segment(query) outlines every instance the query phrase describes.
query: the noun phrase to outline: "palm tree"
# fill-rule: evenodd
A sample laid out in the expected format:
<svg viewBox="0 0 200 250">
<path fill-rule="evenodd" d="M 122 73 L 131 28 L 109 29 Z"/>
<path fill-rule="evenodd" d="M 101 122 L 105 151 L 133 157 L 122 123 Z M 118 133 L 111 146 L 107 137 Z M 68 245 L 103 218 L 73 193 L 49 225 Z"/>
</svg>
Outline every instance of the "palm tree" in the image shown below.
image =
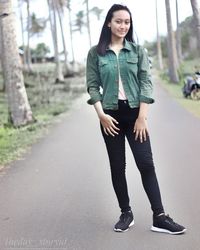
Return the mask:
<svg viewBox="0 0 200 250">
<path fill-rule="evenodd" d="M 64 30 L 63 26 L 62 19 L 64 15 L 64 8 L 66 7 L 67 1 L 65 0 L 59 0 L 55 1 L 56 10 L 58 15 L 60 27 L 61 29 L 61 34 L 63 46 L 64 56 L 65 59 L 64 68 L 65 75 L 67 75 L 68 69 L 67 51 L 66 47 L 66 43 L 64 34 Z"/>
<path fill-rule="evenodd" d="M 162 52 L 160 38 L 159 32 L 158 19 L 158 15 L 157 4 L 157 0 L 156 1 L 156 18 L 157 34 L 157 53 L 158 61 L 159 69 L 162 70 L 163 68 Z"/>
<path fill-rule="evenodd" d="M 103 9 L 101 9 L 95 6 L 96 7 L 94 7 L 89 11 L 92 12 L 96 15 L 98 22 L 100 19 L 101 14 L 103 11 Z"/>
<path fill-rule="evenodd" d="M 190 0 L 191 2 L 192 9 L 193 11 L 193 15 L 195 23 L 197 36 L 197 45 L 198 49 L 199 53 L 198 51 L 199 55 L 200 55 L 200 14 L 198 2 L 197 0 Z"/>
<path fill-rule="evenodd" d="M 30 3 L 29 1 L 31 0 L 23 0 L 26 2 L 27 6 L 27 51 L 26 51 L 27 53 L 26 58 L 27 56 L 27 61 L 28 71 L 31 72 L 32 70 L 32 62 L 30 48 Z"/>
<path fill-rule="evenodd" d="M 37 18 L 35 13 L 31 13 L 33 14 L 30 17 L 30 25 L 29 27 L 30 37 L 36 35 L 38 36 L 45 30 L 46 26 L 46 22 L 48 21 L 43 18 Z"/>
<path fill-rule="evenodd" d="M 176 0 L 176 20 L 177 24 L 176 37 L 176 46 L 178 58 L 178 59 L 181 64 L 182 58 L 182 52 L 181 37 L 181 31 L 179 21 L 179 13 L 178 4 L 178 0 Z"/>
<path fill-rule="evenodd" d="M 49 17 L 51 28 L 52 38 L 54 47 L 55 61 L 56 65 L 56 69 L 55 74 L 56 82 L 63 82 L 64 80 L 64 76 L 63 76 L 61 63 L 59 57 L 58 44 L 57 29 L 56 12 L 56 8 L 54 0 L 47 0 L 48 5 L 49 9 Z"/>
<path fill-rule="evenodd" d="M 0 30 L 0 73 L 2 69 L 2 48 L 3 50 L 2 45 L 2 40 L 1 27 Z M 3 85 L 1 90 L 0 91 L 5 92 L 5 84 L 3 81 Z M 4 14 L 0 14 L 0 19 L 3 18 L 4 18 Z"/>
<path fill-rule="evenodd" d="M 167 39 L 168 49 L 168 59 L 169 75 L 171 82 L 176 83 L 180 82 L 179 81 L 179 78 L 177 70 L 178 66 L 177 58 L 177 54 L 175 44 L 175 40 L 172 26 L 171 13 L 170 4 L 169 0 L 165 0 L 166 9 L 167 25 L 168 35 Z"/>
<path fill-rule="evenodd" d="M 15 22 L 16 22 L 12 6 L 12 0 L 0 0 L 0 16 L 4 15 L 3 18 L 0 18 L 0 24 L 2 44 L 2 53 L 1 55 L 3 59 L 2 62 L 3 75 L 6 88 L 7 100 L 8 98 L 9 118 L 10 122 L 16 127 L 18 127 L 34 121 L 30 105 L 29 104 L 23 78 L 21 61 L 19 56 L 18 49 L 16 34 L 15 26 Z"/>
<path fill-rule="evenodd" d="M 89 0 L 85 0 L 85 2 L 84 2 L 86 5 L 86 13 L 87 23 L 86 21 L 87 27 L 88 35 L 89 43 L 90 48 L 92 46 L 91 37 L 90 23 L 89 8 Z"/>
<path fill-rule="evenodd" d="M 67 2 L 67 6 L 69 18 L 69 22 L 70 34 L 71 50 L 72 56 L 72 62 L 74 65 L 75 59 L 73 45 L 73 36 L 72 25 L 71 10 L 71 0 L 68 0 Z"/>
<path fill-rule="evenodd" d="M 80 11 L 76 14 L 76 17 L 75 26 L 77 26 L 77 29 L 72 30 L 74 31 L 78 31 L 77 30 L 81 33 L 82 33 L 82 28 L 85 24 L 83 18 L 84 20 L 84 13 L 82 10 Z"/>
<path fill-rule="evenodd" d="M 1 28 L 0 31 L 0 62 L 1 64 L 1 60 L 2 48 L 2 41 Z M 0 19 L 4 17 L 3 14 L 1 14 Z"/>
<path fill-rule="evenodd" d="M 26 60 L 25 45 L 24 30 L 24 26 L 23 15 L 22 8 L 23 4 L 23 0 L 18 0 L 19 5 L 18 5 L 20 13 L 20 18 L 21 28 L 22 42 L 23 58 L 23 64 L 26 65 L 27 59 Z"/>
</svg>

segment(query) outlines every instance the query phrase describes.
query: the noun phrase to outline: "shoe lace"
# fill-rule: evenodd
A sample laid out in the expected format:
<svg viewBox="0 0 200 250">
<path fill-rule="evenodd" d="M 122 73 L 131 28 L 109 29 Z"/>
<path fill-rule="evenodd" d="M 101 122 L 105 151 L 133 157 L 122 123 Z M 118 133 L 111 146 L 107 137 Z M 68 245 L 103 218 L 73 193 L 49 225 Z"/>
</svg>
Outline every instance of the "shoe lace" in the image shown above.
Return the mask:
<svg viewBox="0 0 200 250">
<path fill-rule="evenodd" d="M 180 225 L 173 221 L 173 220 L 169 215 L 168 213 L 166 216 L 166 220 L 168 220 L 168 222 L 171 222 L 169 223 L 175 226 L 179 226 Z"/>
<path fill-rule="evenodd" d="M 120 219 L 122 221 L 126 221 L 127 218 L 129 214 L 126 212 L 125 212 L 121 214 Z"/>
</svg>

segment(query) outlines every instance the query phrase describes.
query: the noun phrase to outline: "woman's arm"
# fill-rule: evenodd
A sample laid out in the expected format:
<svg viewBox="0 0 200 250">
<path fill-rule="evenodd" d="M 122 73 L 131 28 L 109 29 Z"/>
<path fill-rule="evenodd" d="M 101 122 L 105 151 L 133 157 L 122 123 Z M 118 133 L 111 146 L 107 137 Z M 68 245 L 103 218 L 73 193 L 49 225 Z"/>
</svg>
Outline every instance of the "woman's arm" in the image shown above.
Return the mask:
<svg viewBox="0 0 200 250">
<path fill-rule="evenodd" d="M 140 105 L 139 114 L 134 126 L 135 139 L 136 141 L 139 137 L 141 144 L 144 141 L 146 141 L 148 135 L 147 118 L 148 108 L 149 104 L 141 102 Z"/>
<path fill-rule="evenodd" d="M 99 118 L 104 130 L 105 134 L 114 136 L 118 134 L 119 128 L 115 125 L 119 123 L 112 117 L 104 112 L 101 104 L 102 96 L 100 92 L 100 82 L 99 71 L 97 65 L 97 58 L 96 47 L 93 47 L 89 52 L 87 58 L 86 70 L 86 74 L 87 90 L 90 95 L 90 99 L 88 100 L 88 104 L 94 105 L 94 106 Z"/>
<path fill-rule="evenodd" d="M 134 126 L 135 140 L 139 139 L 141 143 L 146 140 L 148 135 L 147 120 L 147 116 L 149 104 L 153 103 L 155 101 L 152 97 L 153 85 L 151 79 L 149 64 L 148 58 L 147 54 L 144 49 L 140 46 L 139 49 L 139 58 L 138 79 L 140 83 L 140 97 L 139 95 L 140 101 L 140 105 L 139 114 Z"/>
<path fill-rule="evenodd" d="M 86 67 L 86 80 L 87 90 L 90 96 L 90 98 L 87 102 L 88 104 L 93 105 L 95 102 L 100 101 L 101 101 L 102 97 L 101 93 L 100 92 L 100 79 L 99 72 L 97 64 L 97 59 L 96 48 L 94 47 L 92 47 L 89 51 L 88 53 Z"/>
<path fill-rule="evenodd" d="M 148 56 L 143 47 L 139 46 L 139 50 L 138 53 L 139 57 L 138 66 L 138 77 L 140 88 L 140 97 L 139 95 L 140 102 L 145 103 L 151 104 L 154 103 L 154 99 L 152 98 L 153 88 L 153 84 L 151 78 L 152 78 L 151 75 L 149 63 Z"/>
<path fill-rule="evenodd" d="M 114 119 L 114 118 L 107 114 L 103 111 L 102 105 L 100 101 L 99 101 L 94 104 L 94 107 L 96 111 L 100 121 L 103 127 L 105 134 L 107 135 L 111 134 L 110 135 L 114 136 L 118 134 L 119 128 L 115 125 L 118 124 L 117 120 Z"/>
</svg>

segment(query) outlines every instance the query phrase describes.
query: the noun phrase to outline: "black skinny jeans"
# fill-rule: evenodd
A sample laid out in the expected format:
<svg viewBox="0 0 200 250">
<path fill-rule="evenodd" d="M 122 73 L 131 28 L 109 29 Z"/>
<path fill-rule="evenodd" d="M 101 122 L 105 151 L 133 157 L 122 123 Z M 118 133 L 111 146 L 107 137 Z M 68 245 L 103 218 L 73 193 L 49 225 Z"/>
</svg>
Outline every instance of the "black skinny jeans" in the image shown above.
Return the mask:
<svg viewBox="0 0 200 250">
<path fill-rule="evenodd" d="M 150 202 L 152 211 L 156 215 L 164 212 L 162 204 L 160 192 L 154 166 L 149 136 L 147 136 L 147 140 L 141 143 L 139 139 L 135 140 L 135 135 L 133 132 L 134 124 L 138 116 L 139 112 L 139 108 L 130 108 L 127 101 L 123 101 L 119 100 L 119 110 L 104 110 L 105 113 L 110 115 L 120 123 L 117 126 L 120 128 L 119 135 L 115 135 L 114 137 L 110 135 L 106 135 L 101 124 L 101 128 L 102 134 L 103 135 L 107 150 L 109 158 L 111 170 L 111 174 L 113 186 L 122 212 L 130 210 L 129 199 L 126 179 L 125 170 L 126 166 L 125 153 L 125 137 L 126 137 L 130 146 L 132 152 L 135 159 L 136 164 L 140 172 L 142 180 L 143 186 Z"/>
</svg>

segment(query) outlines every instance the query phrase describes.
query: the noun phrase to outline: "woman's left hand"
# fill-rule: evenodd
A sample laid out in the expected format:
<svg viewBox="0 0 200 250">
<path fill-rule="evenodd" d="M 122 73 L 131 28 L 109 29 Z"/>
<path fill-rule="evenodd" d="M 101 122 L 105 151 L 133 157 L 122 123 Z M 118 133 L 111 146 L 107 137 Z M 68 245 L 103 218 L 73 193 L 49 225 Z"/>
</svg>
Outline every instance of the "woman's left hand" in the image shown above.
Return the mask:
<svg viewBox="0 0 200 250">
<path fill-rule="evenodd" d="M 133 132 L 135 133 L 135 140 L 140 139 L 141 144 L 144 141 L 146 141 L 148 134 L 147 122 L 146 118 L 140 117 L 138 117 L 135 123 Z"/>
</svg>

